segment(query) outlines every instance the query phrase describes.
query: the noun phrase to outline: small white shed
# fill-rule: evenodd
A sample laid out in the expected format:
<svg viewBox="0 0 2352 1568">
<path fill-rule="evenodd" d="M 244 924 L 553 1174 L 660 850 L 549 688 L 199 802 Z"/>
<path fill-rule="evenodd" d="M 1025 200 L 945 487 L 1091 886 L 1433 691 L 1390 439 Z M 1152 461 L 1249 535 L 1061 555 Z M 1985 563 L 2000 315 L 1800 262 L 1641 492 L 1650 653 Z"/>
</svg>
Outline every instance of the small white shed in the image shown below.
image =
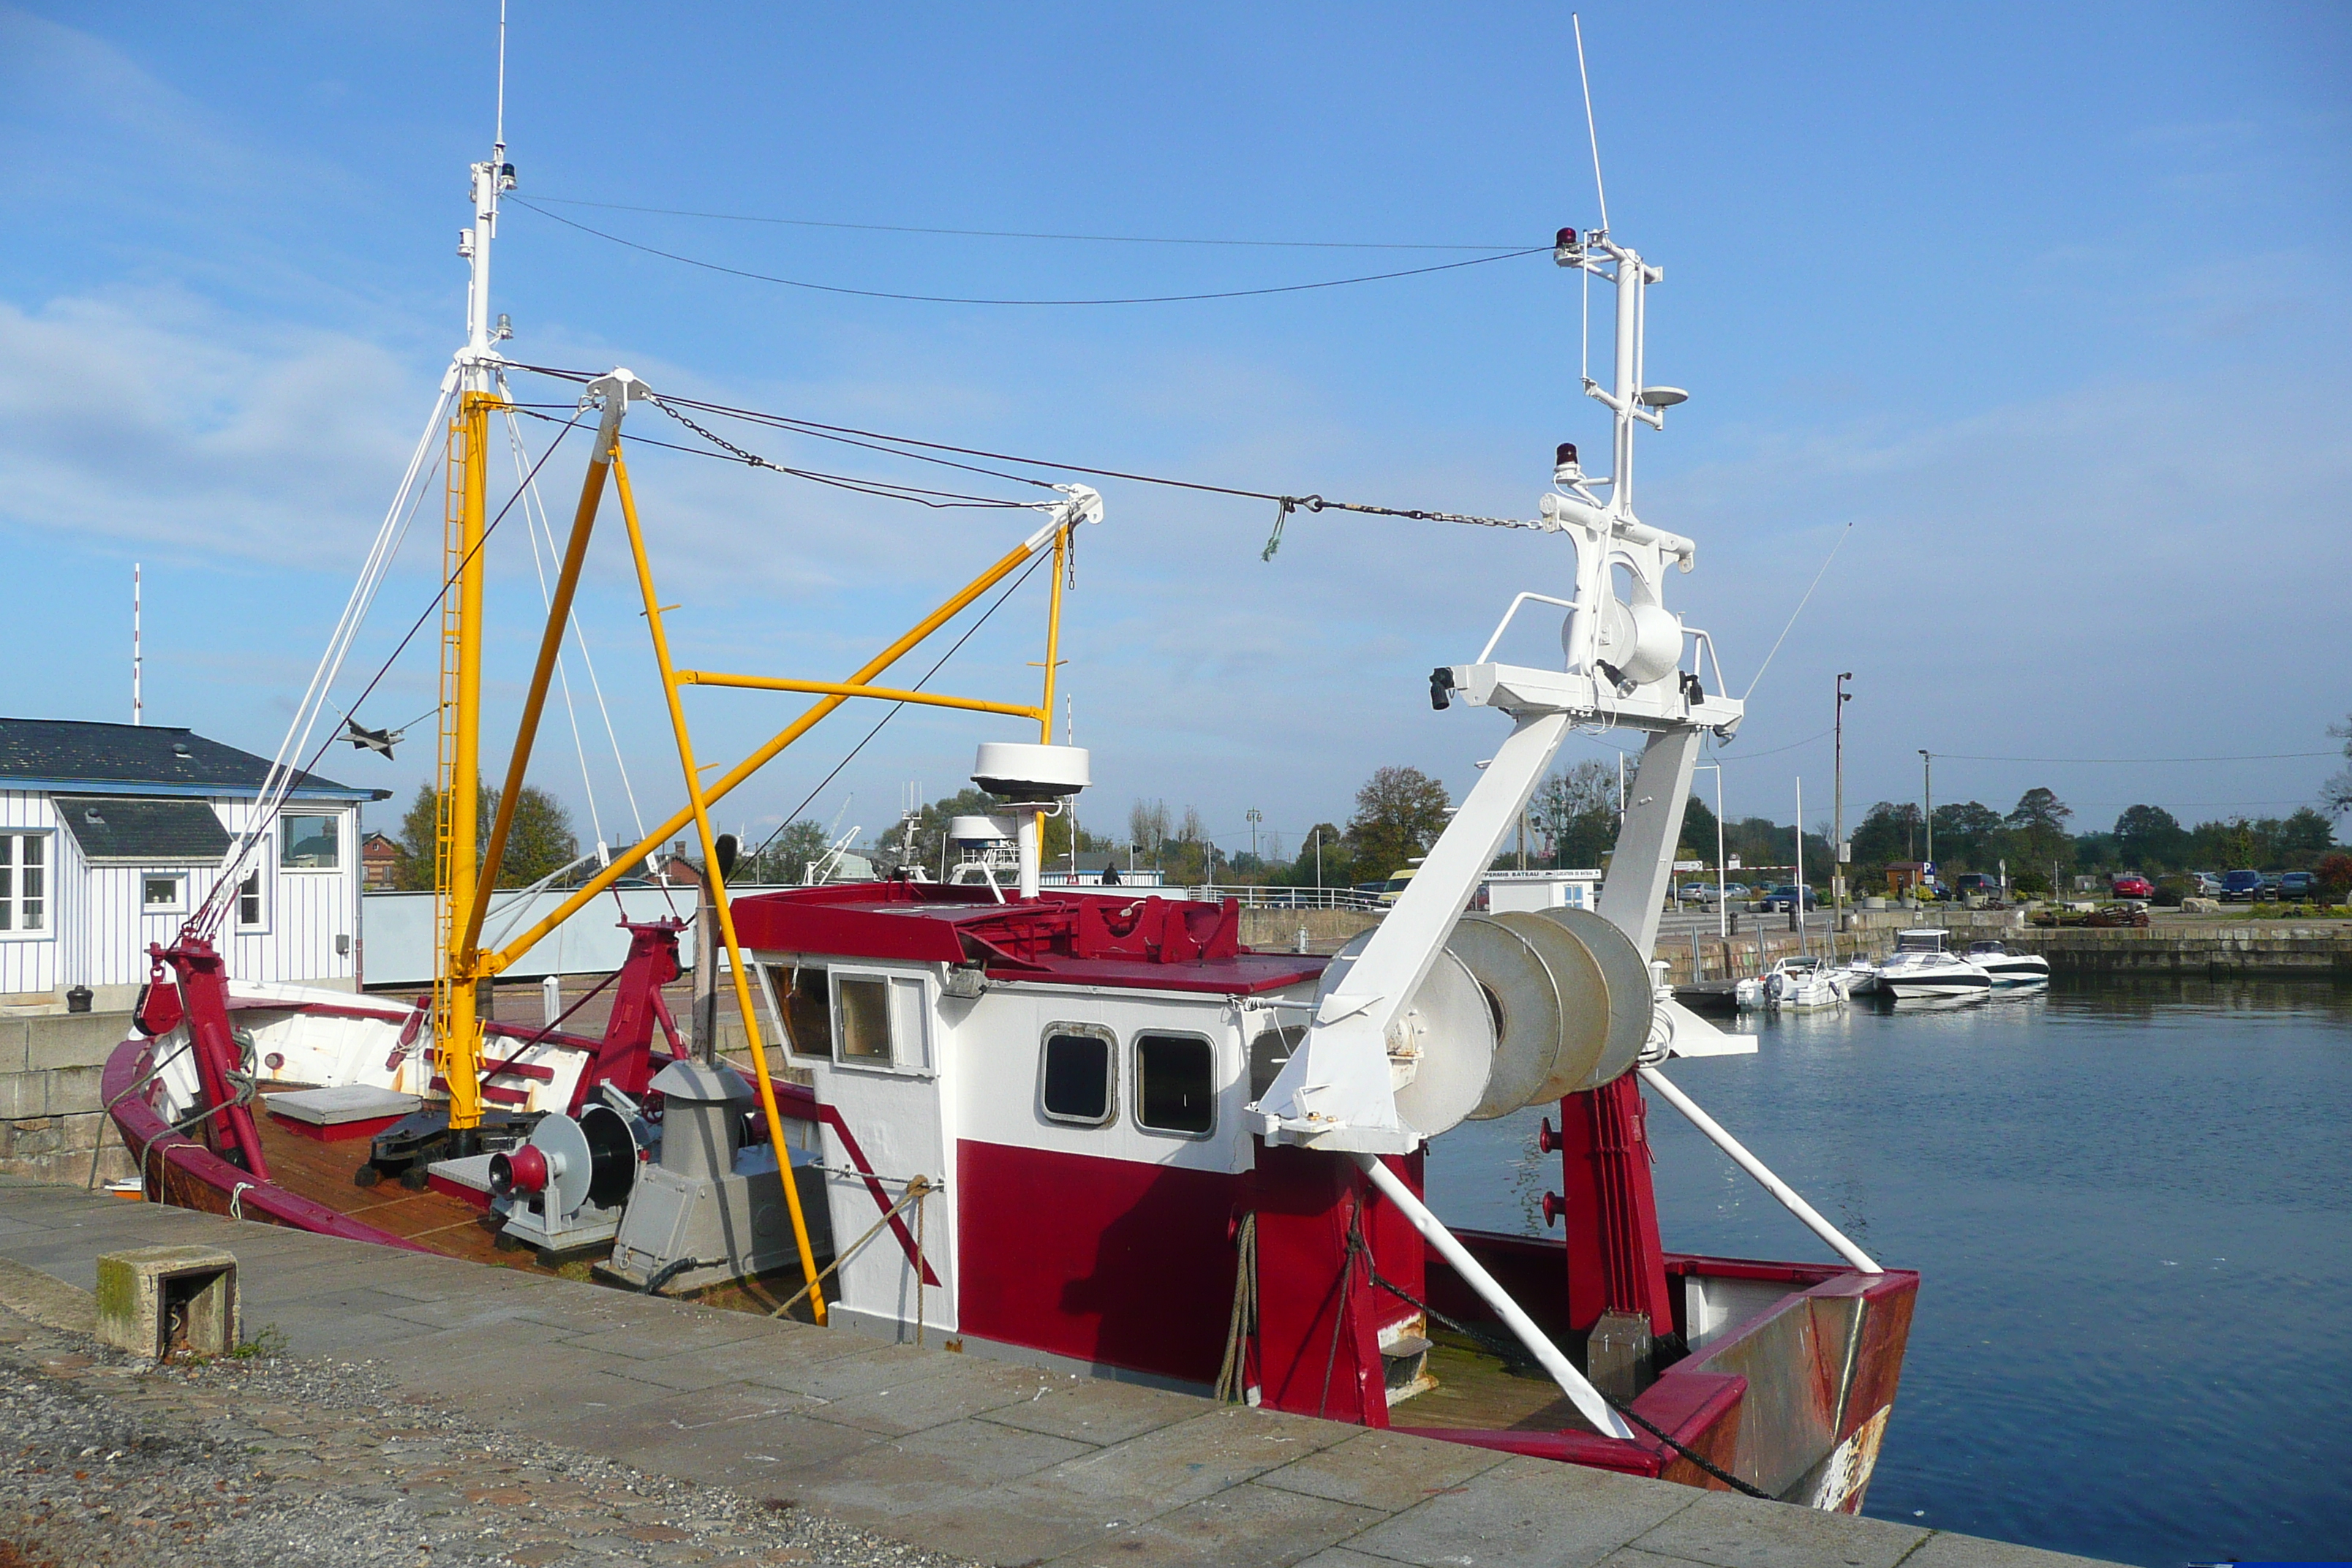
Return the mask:
<svg viewBox="0 0 2352 1568">
<path fill-rule="evenodd" d="M 0 718 L 0 1005 L 55 1004 L 85 986 L 100 1010 L 127 1006 L 146 974 L 148 944 L 169 942 L 214 887 L 233 836 L 247 826 L 269 760 L 173 727 Z M 359 980 L 361 902 L 360 806 L 389 795 L 306 774 L 290 795 L 215 940 L 237 980 L 354 987 Z"/>
</svg>

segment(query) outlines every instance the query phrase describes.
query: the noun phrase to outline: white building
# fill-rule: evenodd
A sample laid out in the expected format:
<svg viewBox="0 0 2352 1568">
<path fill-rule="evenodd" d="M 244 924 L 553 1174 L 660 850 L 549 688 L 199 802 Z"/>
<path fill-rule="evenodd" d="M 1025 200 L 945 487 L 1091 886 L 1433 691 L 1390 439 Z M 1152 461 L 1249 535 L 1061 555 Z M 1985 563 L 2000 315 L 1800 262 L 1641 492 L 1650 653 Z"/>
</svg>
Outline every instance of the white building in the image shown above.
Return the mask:
<svg viewBox="0 0 2352 1568">
<path fill-rule="evenodd" d="M 269 767 L 268 760 L 172 727 L 0 718 L 0 1005 L 53 1004 L 87 986 L 100 1009 L 128 1006 L 147 973 L 148 944 L 170 942 L 213 888 L 233 835 L 244 831 Z M 356 987 L 360 958 L 360 805 L 390 791 L 357 789 L 309 774 L 292 792 L 214 939 L 235 979 Z"/>
</svg>

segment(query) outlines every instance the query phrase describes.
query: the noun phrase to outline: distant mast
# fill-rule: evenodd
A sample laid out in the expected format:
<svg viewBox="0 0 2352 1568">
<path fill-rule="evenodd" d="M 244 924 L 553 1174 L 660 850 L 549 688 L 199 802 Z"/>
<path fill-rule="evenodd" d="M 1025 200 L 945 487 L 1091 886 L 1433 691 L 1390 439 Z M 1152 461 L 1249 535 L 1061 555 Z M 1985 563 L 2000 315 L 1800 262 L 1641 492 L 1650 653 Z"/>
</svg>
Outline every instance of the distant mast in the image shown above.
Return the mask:
<svg viewBox="0 0 2352 1568">
<path fill-rule="evenodd" d="M 142 690 L 142 659 L 141 635 L 142 609 L 142 566 L 134 562 L 133 576 L 132 674 L 133 697 L 131 723 L 135 727 L 142 724 L 143 703 Z"/>
</svg>

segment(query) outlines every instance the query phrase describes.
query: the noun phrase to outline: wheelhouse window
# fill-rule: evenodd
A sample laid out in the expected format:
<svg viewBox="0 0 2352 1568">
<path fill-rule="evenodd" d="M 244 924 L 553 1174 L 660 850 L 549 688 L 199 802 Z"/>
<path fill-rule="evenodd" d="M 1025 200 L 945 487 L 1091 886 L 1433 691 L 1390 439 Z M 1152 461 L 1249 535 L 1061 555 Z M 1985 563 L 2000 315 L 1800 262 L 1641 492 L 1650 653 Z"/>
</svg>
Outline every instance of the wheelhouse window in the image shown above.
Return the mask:
<svg viewBox="0 0 2352 1568">
<path fill-rule="evenodd" d="M 1136 1082 L 1135 1096 L 1137 1120 L 1145 1129 L 1203 1138 L 1213 1130 L 1215 1112 L 1215 1063 L 1212 1041 L 1198 1035 L 1144 1032 L 1135 1037 Z"/>
<path fill-rule="evenodd" d="M 178 912 L 184 909 L 185 880 L 184 876 L 176 874 L 144 875 L 142 879 L 142 911 L 151 914 Z"/>
<path fill-rule="evenodd" d="M 1261 1100 L 1307 1032 L 1304 1026 L 1293 1026 L 1264 1030 L 1252 1040 L 1250 1050 L 1250 1100 L 1252 1103 Z"/>
<path fill-rule="evenodd" d="M 289 814 L 281 818 L 281 868 L 298 870 L 332 870 L 339 867 L 338 816 L 320 814 Z"/>
<path fill-rule="evenodd" d="M 257 868 L 248 874 L 239 885 L 236 896 L 236 921 L 240 929 L 259 930 L 264 927 L 266 915 L 261 870 Z"/>
<path fill-rule="evenodd" d="M 0 934 L 37 935 L 49 931 L 48 867 L 48 835 L 45 833 L 0 834 Z"/>
<path fill-rule="evenodd" d="M 877 976 L 842 977 L 838 991 L 838 1032 L 836 1036 L 840 1058 L 845 1060 L 886 1065 L 893 1060 L 887 979 Z"/>
<path fill-rule="evenodd" d="M 1100 1127 L 1112 1120 L 1116 1106 L 1113 1068 L 1115 1039 L 1110 1031 L 1096 1025 L 1055 1024 L 1047 1027 L 1041 1050 L 1040 1109 L 1050 1121 Z"/>
<path fill-rule="evenodd" d="M 829 1059 L 834 1054 L 832 1022 L 827 990 L 827 971 L 821 965 L 769 964 L 764 971 L 776 1016 L 792 1055 Z"/>
<path fill-rule="evenodd" d="M 834 1060 L 842 1065 L 919 1072 L 930 1069 L 925 981 L 909 975 L 845 973 L 836 968 L 831 972 Z"/>
</svg>

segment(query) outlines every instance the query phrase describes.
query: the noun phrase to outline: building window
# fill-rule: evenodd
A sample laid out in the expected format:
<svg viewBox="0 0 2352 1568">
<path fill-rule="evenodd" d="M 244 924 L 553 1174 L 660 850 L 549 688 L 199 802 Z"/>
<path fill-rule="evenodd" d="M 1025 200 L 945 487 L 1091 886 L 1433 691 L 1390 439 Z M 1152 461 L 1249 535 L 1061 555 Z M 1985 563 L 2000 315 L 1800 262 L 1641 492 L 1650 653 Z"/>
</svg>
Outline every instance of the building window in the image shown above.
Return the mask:
<svg viewBox="0 0 2352 1568">
<path fill-rule="evenodd" d="M 1213 1129 L 1215 1110 L 1214 1051 L 1212 1041 L 1202 1036 L 1145 1032 L 1135 1037 L 1137 1121 L 1146 1129 L 1205 1138 Z"/>
<path fill-rule="evenodd" d="M 1116 1102 L 1113 1082 L 1114 1037 L 1108 1029 L 1083 1024 L 1054 1024 L 1047 1027 L 1042 1048 L 1040 1102 L 1042 1112 L 1050 1121 L 1100 1127 L 1112 1118 Z"/>
<path fill-rule="evenodd" d="M 50 928 L 48 918 L 48 835 L 45 833 L 0 834 L 0 933 L 22 935 L 47 933 Z"/>
<path fill-rule="evenodd" d="M 248 874 L 239 886 L 237 893 L 237 923 L 240 929 L 252 930 L 262 929 L 265 920 L 264 899 L 262 889 L 262 872 L 257 868 Z"/>
<path fill-rule="evenodd" d="M 339 820 L 336 816 L 313 814 L 288 815 L 281 818 L 281 851 L 279 862 L 282 868 L 303 870 L 331 870 L 339 868 Z"/>
<path fill-rule="evenodd" d="M 184 890 L 185 886 L 185 877 L 176 874 L 150 874 L 142 877 L 142 911 L 149 914 L 180 912 L 184 907 Z"/>
<path fill-rule="evenodd" d="M 833 1037 L 827 994 L 827 972 L 823 966 L 772 964 L 763 966 L 772 1002 L 789 1051 L 796 1056 L 829 1058 L 833 1056 Z"/>
</svg>

